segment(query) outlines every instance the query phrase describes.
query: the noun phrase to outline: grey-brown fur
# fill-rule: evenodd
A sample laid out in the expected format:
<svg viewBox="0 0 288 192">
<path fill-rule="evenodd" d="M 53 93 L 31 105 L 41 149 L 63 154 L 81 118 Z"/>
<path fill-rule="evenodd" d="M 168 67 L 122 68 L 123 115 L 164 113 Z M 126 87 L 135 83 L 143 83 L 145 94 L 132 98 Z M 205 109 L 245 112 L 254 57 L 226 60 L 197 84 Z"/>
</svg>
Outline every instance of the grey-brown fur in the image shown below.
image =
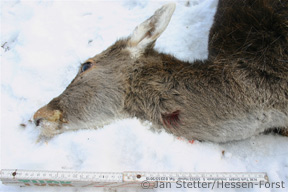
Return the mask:
<svg viewBox="0 0 288 192">
<path fill-rule="evenodd" d="M 157 11 L 155 15 L 137 27 L 130 37 L 120 40 L 100 54 L 87 60 L 93 66 L 86 71 L 81 72 L 81 68 L 75 78 L 62 94 L 35 113 L 34 119 L 42 128 L 42 136 L 51 137 L 59 133 L 72 129 L 99 127 L 114 119 L 132 117 L 151 121 L 156 129 L 164 128 L 167 132 L 189 139 L 194 139 L 221 142 L 244 139 L 273 128 L 281 128 L 286 136 L 288 125 L 288 2 L 284 0 L 219 0 L 218 9 L 215 16 L 215 20 L 210 32 L 209 45 L 209 58 L 204 61 L 197 61 L 190 63 L 181 61 L 170 55 L 159 53 L 153 49 L 155 41 L 165 29 L 174 10 L 173 5 L 167 5 Z"/>
</svg>

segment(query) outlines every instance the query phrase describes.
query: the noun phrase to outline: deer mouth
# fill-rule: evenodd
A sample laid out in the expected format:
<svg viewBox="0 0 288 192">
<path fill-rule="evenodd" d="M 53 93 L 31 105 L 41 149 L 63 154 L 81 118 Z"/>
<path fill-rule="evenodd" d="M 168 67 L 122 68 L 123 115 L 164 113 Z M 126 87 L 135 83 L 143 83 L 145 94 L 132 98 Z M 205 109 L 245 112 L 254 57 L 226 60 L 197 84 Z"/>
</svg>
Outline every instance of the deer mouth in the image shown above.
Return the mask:
<svg viewBox="0 0 288 192">
<path fill-rule="evenodd" d="M 63 124 L 65 123 L 69 123 L 63 117 L 63 113 L 59 110 L 51 110 L 46 106 L 45 106 L 41 108 L 33 115 L 34 122 L 37 128 L 41 128 L 40 129 L 41 132 L 39 137 L 51 138 L 54 136 L 63 132 Z"/>
<path fill-rule="evenodd" d="M 42 120 L 38 126 L 36 127 L 39 128 L 40 128 L 41 134 L 40 132 L 39 138 L 42 137 L 46 138 L 50 138 L 54 137 L 54 136 L 62 133 L 63 132 L 62 125 L 62 124 L 58 122 L 54 122 L 46 120 Z"/>
</svg>

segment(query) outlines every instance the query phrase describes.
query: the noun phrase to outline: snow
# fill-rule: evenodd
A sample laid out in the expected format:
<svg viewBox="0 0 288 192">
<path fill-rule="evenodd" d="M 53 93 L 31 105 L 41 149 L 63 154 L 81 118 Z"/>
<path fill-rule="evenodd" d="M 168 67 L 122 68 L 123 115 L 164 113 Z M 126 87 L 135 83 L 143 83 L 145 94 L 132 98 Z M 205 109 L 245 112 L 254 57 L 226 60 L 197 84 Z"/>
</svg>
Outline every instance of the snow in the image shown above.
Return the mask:
<svg viewBox="0 0 288 192">
<path fill-rule="evenodd" d="M 154 11 L 167 2 L 161 1 L 137 0 L 109 1 L 44 1 L 40 0 L 28 1 L 13 0 L 1 2 L 1 132 L 1 169 L 73 170 L 113 172 L 128 171 L 218 172 L 267 172 L 270 182 L 285 182 L 288 188 L 288 139 L 278 135 L 261 135 L 242 141 L 220 144 L 195 141 L 193 145 L 187 141 L 178 139 L 171 135 L 164 132 L 156 133 L 151 131 L 149 122 L 140 123 L 137 119 L 124 119 L 110 124 L 99 130 L 81 130 L 74 132 L 68 132 L 57 136 L 47 143 L 36 143 L 39 131 L 29 120 L 35 111 L 61 93 L 74 77 L 80 63 L 102 51 L 118 39 L 129 35 L 137 25 L 152 15 Z M 208 35 L 213 19 L 217 4 L 217 0 L 191 0 L 189 1 L 176 1 L 176 10 L 168 27 L 161 37 L 157 40 L 156 49 L 162 52 L 169 53 L 183 60 L 205 59 L 207 55 L 207 47 Z M 40 188 L 19 188 L 0 184 L 0 191 L 28 191 L 37 192 Z M 103 189 L 81 189 L 61 188 L 61 191 L 103 191 Z M 275 191 L 276 189 L 254 188 L 246 191 Z M 41 188 L 43 191 L 59 191 L 59 188 Z M 141 189 L 131 189 L 131 191 L 141 191 Z M 177 189 L 177 191 L 187 191 L 187 189 Z M 127 191 L 126 188 L 119 191 Z M 164 191 L 159 189 L 153 191 Z M 288 189 L 278 189 L 283 191 Z"/>
</svg>

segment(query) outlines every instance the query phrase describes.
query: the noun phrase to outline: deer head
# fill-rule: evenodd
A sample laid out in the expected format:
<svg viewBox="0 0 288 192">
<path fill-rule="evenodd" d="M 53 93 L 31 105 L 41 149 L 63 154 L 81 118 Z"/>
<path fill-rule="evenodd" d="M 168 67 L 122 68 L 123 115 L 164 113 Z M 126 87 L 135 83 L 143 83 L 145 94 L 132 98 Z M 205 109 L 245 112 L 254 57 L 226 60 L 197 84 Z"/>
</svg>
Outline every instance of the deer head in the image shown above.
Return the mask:
<svg viewBox="0 0 288 192">
<path fill-rule="evenodd" d="M 84 128 L 96 128 L 104 125 L 113 120 L 129 116 L 125 110 L 125 104 L 129 88 L 128 82 L 130 77 L 130 72 L 137 69 L 138 66 L 145 64 L 138 61 L 153 49 L 154 44 L 157 39 L 166 28 L 175 9 L 175 4 L 167 4 L 156 11 L 154 15 L 138 26 L 129 37 L 118 41 L 101 53 L 89 59 L 81 65 L 77 75 L 64 91 L 64 92 L 36 112 L 33 117 L 36 125 L 41 127 L 41 136 L 48 138 L 68 130 L 72 130 Z"/>
</svg>

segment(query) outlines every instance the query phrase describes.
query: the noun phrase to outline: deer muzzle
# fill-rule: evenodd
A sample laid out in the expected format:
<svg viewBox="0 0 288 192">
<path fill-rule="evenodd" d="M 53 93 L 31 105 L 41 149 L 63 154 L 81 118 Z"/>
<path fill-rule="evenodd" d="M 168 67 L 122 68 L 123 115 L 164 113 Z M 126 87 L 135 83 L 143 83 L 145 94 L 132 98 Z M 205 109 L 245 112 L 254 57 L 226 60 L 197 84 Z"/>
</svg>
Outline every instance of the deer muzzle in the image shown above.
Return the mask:
<svg viewBox="0 0 288 192">
<path fill-rule="evenodd" d="M 47 107 L 47 105 L 41 108 L 35 113 L 33 117 L 34 121 L 34 122 L 38 127 L 41 123 L 41 122 L 45 120 L 51 122 L 60 123 L 66 122 L 63 119 L 63 115 L 61 111 L 59 110 L 52 110 Z"/>
</svg>

